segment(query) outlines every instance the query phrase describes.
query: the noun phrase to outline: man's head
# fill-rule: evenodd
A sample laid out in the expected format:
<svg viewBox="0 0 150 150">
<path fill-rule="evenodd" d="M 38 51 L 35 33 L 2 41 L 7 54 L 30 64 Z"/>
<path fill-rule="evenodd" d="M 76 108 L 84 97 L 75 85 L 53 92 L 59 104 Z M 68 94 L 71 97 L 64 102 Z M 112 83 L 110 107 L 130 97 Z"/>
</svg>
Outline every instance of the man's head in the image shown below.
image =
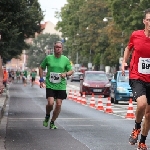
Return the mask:
<svg viewBox="0 0 150 150">
<path fill-rule="evenodd" d="M 149 8 L 145 10 L 144 13 L 143 23 L 145 24 L 145 30 L 150 31 L 150 8 Z"/>
<path fill-rule="evenodd" d="M 62 54 L 63 46 L 62 42 L 61 41 L 57 41 L 56 43 L 55 41 L 54 50 L 55 55 L 61 55 Z"/>
</svg>

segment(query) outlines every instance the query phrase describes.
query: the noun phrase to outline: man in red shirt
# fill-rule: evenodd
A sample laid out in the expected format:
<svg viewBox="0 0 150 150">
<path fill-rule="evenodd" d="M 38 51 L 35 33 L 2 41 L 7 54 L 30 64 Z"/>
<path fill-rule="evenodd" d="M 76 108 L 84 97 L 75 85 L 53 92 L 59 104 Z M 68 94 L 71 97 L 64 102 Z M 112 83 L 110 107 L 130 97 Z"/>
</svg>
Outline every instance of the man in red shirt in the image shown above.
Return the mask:
<svg viewBox="0 0 150 150">
<path fill-rule="evenodd" d="M 6 68 L 4 68 L 3 71 L 3 85 L 6 87 L 8 79 L 8 71 L 7 73 Z"/>
<path fill-rule="evenodd" d="M 145 11 L 143 22 L 145 26 L 145 30 L 139 30 L 135 31 L 132 33 L 127 47 L 125 48 L 123 61 L 122 64 L 122 75 L 125 75 L 125 64 L 127 61 L 129 57 L 131 52 L 132 52 L 132 58 L 130 64 L 130 72 L 129 76 L 130 80 L 129 80 L 131 88 L 132 88 L 133 96 L 133 100 L 136 100 L 137 102 L 136 117 L 135 122 L 135 126 L 131 134 L 129 139 L 129 143 L 132 145 L 136 144 L 138 139 L 138 135 L 140 134 L 141 128 L 141 124 L 143 117 L 144 116 L 145 116 L 144 121 L 142 127 L 142 131 L 140 141 L 139 141 L 137 150 L 147 150 L 147 147 L 145 143 L 150 127 L 150 8 L 146 10 Z"/>
</svg>

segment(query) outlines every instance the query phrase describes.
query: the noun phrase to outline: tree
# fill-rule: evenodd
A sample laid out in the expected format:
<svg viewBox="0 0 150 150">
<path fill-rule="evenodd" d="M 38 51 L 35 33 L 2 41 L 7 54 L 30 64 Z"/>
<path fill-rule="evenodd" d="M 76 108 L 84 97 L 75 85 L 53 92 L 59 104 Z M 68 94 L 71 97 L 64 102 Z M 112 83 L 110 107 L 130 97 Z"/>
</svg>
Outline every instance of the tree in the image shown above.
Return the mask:
<svg viewBox="0 0 150 150">
<path fill-rule="evenodd" d="M 37 33 L 41 32 L 40 22 L 43 20 L 43 13 L 38 2 L 38 0 L 1 0 L 0 3 L 0 31 L 1 37 L 0 42 L 0 62 L 2 56 L 4 63 L 14 57 L 18 57 L 22 52 L 23 49 L 27 49 L 29 46 L 25 43 L 25 39 L 30 37 L 34 37 L 36 31 Z M 2 84 L 2 78 L 3 80 L 2 73 L 2 66 L 1 61 L 0 64 L 0 89 L 3 85 Z"/>
<path fill-rule="evenodd" d="M 40 23 L 43 18 L 43 14 L 39 4 L 38 1 L 39 0 L 27 0 L 29 1 L 23 0 L 12 0 L 14 1 L 7 0 L 4 0 L 0 1 L 0 12 L 1 10 L 0 16 L 1 20 L 0 24 L 1 42 L 0 41 L 1 47 L 0 51 L 1 57 L 2 57 L 4 62 L 11 59 L 11 58 L 16 57 L 21 54 L 23 49 L 27 49 L 29 47 L 28 46 L 24 41 L 25 39 L 30 37 L 34 37 L 36 31 L 37 33 L 41 32 L 41 30 Z"/>
<path fill-rule="evenodd" d="M 148 0 L 106 0 L 68 0 L 68 2 L 56 16 L 61 18 L 61 21 L 58 22 L 57 27 L 63 34 L 61 34 L 65 37 L 69 37 L 66 43 L 69 50 L 69 55 L 74 63 L 76 59 L 75 54 L 79 52 L 79 59 L 81 64 L 89 61 L 88 57 L 91 57 L 92 63 L 97 66 L 98 66 L 101 61 L 104 65 L 108 65 L 115 66 L 118 64 L 119 57 L 121 57 L 121 53 L 122 44 L 124 45 L 123 48 L 126 46 L 129 39 L 129 36 L 133 30 L 139 29 L 143 29 L 143 25 L 142 21 L 143 17 L 143 10 L 148 7 L 150 7 L 150 4 Z M 107 22 L 103 22 L 104 17 L 113 18 Z"/>
<path fill-rule="evenodd" d="M 119 24 L 120 28 L 125 31 L 125 32 L 130 33 L 134 30 L 143 29 L 143 21 L 142 23 L 143 17 L 143 13 L 146 8 L 150 8 L 150 4 L 148 0 L 123 0 L 125 1 L 119 0 L 110 0 L 110 2 L 112 10 L 113 17 L 116 24 Z"/>
<path fill-rule="evenodd" d="M 57 13 L 61 18 L 62 21 L 59 21 L 57 25 L 57 29 L 58 29 L 62 32 L 64 37 L 68 37 L 67 46 L 70 50 L 70 52 L 69 52 L 72 57 L 73 62 L 75 62 L 76 58 L 74 57 L 78 52 L 80 57 L 79 59 L 82 64 L 91 60 L 87 59 L 89 56 L 89 52 L 92 56 L 90 58 L 95 58 L 96 53 L 100 53 L 99 47 L 100 48 L 101 48 L 103 44 L 102 43 L 99 39 L 104 24 L 103 23 L 103 19 L 107 12 L 106 4 L 104 0 L 78 0 L 76 1 L 72 0 L 68 0 L 68 4 L 65 5 L 62 9 L 60 13 Z M 93 60 L 94 63 L 94 59 Z"/>
<path fill-rule="evenodd" d="M 33 40 L 33 44 L 31 45 L 29 50 L 28 51 L 27 56 L 28 54 L 28 62 L 27 66 L 30 68 L 34 68 L 39 66 L 39 65 L 48 53 L 49 54 L 53 54 L 53 47 L 55 42 L 60 40 L 60 39 L 59 35 L 53 34 L 40 34 L 38 37 Z"/>
<path fill-rule="evenodd" d="M 74 57 L 77 51 L 78 46 L 77 45 L 76 41 L 76 37 L 78 33 L 79 29 L 79 12 L 80 8 L 84 3 L 85 5 L 85 0 L 68 0 L 68 4 L 65 5 L 62 9 L 60 13 L 57 13 L 57 16 L 58 18 L 61 17 L 61 21 L 58 22 L 56 26 L 56 30 L 57 28 L 61 33 L 62 31 L 62 37 L 66 38 L 67 37 L 68 39 L 66 43 L 69 55 L 70 55 L 72 60 L 75 61 L 75 57 Z"/>
</svg>

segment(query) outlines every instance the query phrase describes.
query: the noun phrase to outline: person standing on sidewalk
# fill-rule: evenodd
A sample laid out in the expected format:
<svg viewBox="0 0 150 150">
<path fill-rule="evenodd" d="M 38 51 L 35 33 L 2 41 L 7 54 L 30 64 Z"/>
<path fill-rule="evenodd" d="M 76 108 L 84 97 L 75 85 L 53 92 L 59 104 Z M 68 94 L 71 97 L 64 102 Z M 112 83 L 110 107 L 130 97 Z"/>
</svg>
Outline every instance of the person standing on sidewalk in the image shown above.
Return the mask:
<svg viewBox="0 0 150 150">
<path fill-rule="evenodd" d="M 72 75 L 73 73 L 72 67 L 70 62 L 68 58 L 66 56 L 62 55 L 63 45 L 60 41 L 59 41 L 55 43 L 54 48 L 54 55 L 47 55 L 46 57 L 41 64 L 39 68 L 39 72 L 40 78 L 39 83 L 40 81 L 40 87 L 44 87 L 43 70 L 45 70 L 47 66 L 46 83 L 46 97 L 48 104 L 47 102 L 46 109 L 46 116 L 43 122 L 43 126 L 47 127 L 49 123 L 50 116 L 50 112 L 53 110 L 54 100 L 54 98 L 56 102 L 52 117 L 50 123 L 50 129 L 57 129 L 57 128 L 54 123 L 54 122 L 58 117 L 61 110 L 62 100 L 66 99 L 67 96 L 66 91 L 66 86 L 67 80 L 66 82 L 66 77 Z"/>
<path fill-rule="evenodd" d="M 129 78 L 130 78 L 129 82 L 132 89 L 133 95 L 133 100 L 137 101 L 136 115 L 135 122 L 135 126 L 129 138 L 129 143 L 132 145 L 136 144 L 138 140 L 138 135 L 140 134 L 141 128 L 141 123 L 143 118 L 143 120 L 142 129 L 140 141 L 139 141 L 137 150 L 147 150 L 147 147 L 145 143 L 150 127 L 150 8 L 146 10 L 145 11 L 143 21 L 145 28 L 144 30 L 140 30 L 134 31 L 131 35 L 128 45 L 125 49 L 124 54 L 122 65 L 122 75 L 125 75 L 125 71 L 126 63 L 129 57 L 131 52 L 132 52 L 132 57 L 130 62 L 130 66 L 129 73 L 130 71 Z M 145 116 L 144 120 L 143 116 Z"/>
<path fill-rule="evenodd" d="M 7 87 L 7 83 L 8 81 L 9 75 L 5 67 L 3 70 L 3 84 L 5 88 Z"/>
</svg>

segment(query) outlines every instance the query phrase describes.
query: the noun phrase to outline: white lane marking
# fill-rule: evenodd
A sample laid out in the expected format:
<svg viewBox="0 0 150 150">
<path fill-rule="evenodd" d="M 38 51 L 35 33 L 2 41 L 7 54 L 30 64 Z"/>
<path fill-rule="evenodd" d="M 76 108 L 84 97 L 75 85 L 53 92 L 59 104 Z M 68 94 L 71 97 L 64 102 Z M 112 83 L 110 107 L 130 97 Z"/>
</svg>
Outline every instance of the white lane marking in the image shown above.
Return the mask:
<svg viewBox="0 0 150 150">
<path fill-rule="evenodd" d="M 88 126 L 93 126 L 95 125 L 65 125 L 68 126 L 78 126 L 82 127 L 83 126 L 83 127 Z"/>
<path fill-rule="evenodd" d="M 11 120 L 43 120 L 45 118 L 8 118 Z M 90 120 L 92 118 L 56 118 L 59 120 L 63 119 L 66 120 Z"/>
</svg>

